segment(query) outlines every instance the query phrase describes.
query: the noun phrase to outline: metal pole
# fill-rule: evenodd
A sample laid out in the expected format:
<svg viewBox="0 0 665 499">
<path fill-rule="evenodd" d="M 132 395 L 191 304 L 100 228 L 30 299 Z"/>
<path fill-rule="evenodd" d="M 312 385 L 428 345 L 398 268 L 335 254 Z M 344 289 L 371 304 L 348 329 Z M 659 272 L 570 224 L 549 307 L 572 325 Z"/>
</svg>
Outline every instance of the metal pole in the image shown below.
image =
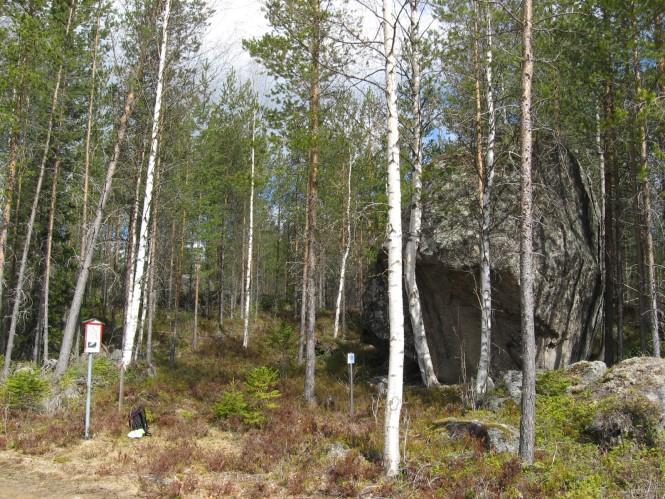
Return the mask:
<svg viewBox="0 0 665 499">
<path fill-rule="evenodd" d="M 353 383 L 353 364 L 349 364 L 350 389 L 350 416 L 353 417 L 354 413 L 354 404 Z"/>
<path fill-rule="evenodd" d="M 88 352 L 88 367 L 87 386 L 87 390 L 85 412 L 85 439 L 90 439 L 90 422 L 91 402 L 92 380 L 92 372 L 93 364 L 92 360 L 93 354 Z"/>
</svg>

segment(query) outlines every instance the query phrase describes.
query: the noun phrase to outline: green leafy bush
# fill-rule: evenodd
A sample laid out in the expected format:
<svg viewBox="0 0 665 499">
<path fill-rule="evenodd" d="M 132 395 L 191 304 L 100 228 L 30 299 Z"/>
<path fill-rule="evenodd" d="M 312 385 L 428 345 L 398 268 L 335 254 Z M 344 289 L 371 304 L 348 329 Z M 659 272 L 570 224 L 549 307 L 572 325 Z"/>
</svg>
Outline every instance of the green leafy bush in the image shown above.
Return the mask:
<svg viewBox="0 0 665 499">
<path fill-rule="evenodd" d="M 37 367 L 27 366 L 18 369 L 9 376 L 5 384 L 2 388 L 2 394 L 6 405 L 13 409 L 37 409 L 42 401 L 49 392 L 49 386 L 47 381 L 41 377 L 40 371 Z"/>
</svg>

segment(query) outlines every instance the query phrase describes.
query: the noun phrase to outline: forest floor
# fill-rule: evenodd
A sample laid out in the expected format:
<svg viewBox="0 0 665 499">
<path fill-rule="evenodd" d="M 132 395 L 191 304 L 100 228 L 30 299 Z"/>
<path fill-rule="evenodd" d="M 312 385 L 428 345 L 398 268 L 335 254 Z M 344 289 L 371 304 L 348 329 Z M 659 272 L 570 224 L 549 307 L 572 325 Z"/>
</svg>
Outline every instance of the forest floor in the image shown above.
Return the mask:
<svg viewBox="0 0 665 499">
<path fill-rule="evenodd" d="M 590 417 L 590 407 L 565 394 L 566 376 L 555 373 L 539 378 L 537 464 L 524 470 L 514 454 L 490 451 L 472 437 L 452 439 L 434 423 L 448 416 L 518 426 L 519 408 L 511 400 L 495 411 L 468 409 L 464 385 L 428 390 L 415 386 L 406 386 L 402 425 L 403 471 L 395 481 L 384 478 L 381 465 L 383 400 L 372 379 L 386 369 L 377 350 L 363 342 L 353 327 L 345 340 L 332 340 L 330 316 L 320 318 L 317 369 L 318 407 L 310 408 L 302 400 L 303 371 L 293 361 L 297 347 L 297 329 L 289 320 L 262 314 L 255 323 L 248 350 L 241 348 L 241 322 L 229 320 L 221 334 L 213 322 L 203 321 L 199 346 L 192 349 L 190 334 L 180 338 L 175 364 L 169 363 L 169 332 L 158 326 L 156 336 L 157 374 L 149 377 L 143 365 L 127 373 L 125 403 L 121 412 L 117 406 L 117 371 L 107 358 L 96 359 L 92 424 L 94 439 L 82 440 L 83 399 L 73 399 L 66 408 L 51 416 L 34 411 L 6 410 L 0 438 L 0 497 L 24 498 L 43 497 L 346 497 L 665 497 L 665 451 L 661 444 L 651 447 L 628 441 L 607 451 L 585 437 L 584 428 Z M 136 440 L 127 438 L 127 412 L 137 404 L 146 407 L 152 435 Z M 356 353 L 355 414 L 349 415 L 346 352 Z M 83 362 L 72 367 L 64 379 L 82 388 Z"/>
</svg>

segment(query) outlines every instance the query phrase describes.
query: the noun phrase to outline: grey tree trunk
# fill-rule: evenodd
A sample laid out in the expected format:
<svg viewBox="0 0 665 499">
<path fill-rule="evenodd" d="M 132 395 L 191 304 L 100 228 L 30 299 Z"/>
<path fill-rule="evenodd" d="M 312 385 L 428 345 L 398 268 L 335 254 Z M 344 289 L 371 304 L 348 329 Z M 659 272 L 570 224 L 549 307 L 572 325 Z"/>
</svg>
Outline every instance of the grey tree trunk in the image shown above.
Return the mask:
<svg viewBox="0 0 665 499">
<path fill-rule="evenodd" d="M 641 116 L 643 104 L 641 95 L 642 91 L 641 74 L 641 61 L 639 56 L 637 39 L 638 31 L 635 10 L 635 1 L 631 0 L 631 8 L 633 37 L 632 50 L 635 93 L 638 104 L 636 115 L 638 122 L 639 162 L 638 180 L 640 187 L 639 211 L 635 216 L 641 218 L 644 225 L 642 229 L 644 246 L 644 265 L 646 269 L 645 290 L 648 297 L 649 325 L 651 334 L 652 352 L 654 357 L 661 357 L 660 347 L 658 313 L 658 290 L 656 279 L 653 234 L 651 191 L 648 172 L 648 148 L 645 121 Z"/>
<path fill-rule="evenodd" d="M 306 402 L 311 405 L 316 404 L 315 391 L 315 368 L 316 358 L 315 354 L 316 334 L 315 330 L 316 314 L 316 262 L 317 250 L 316 245 L 317 215 L 319 152 L 319 115 L 320 93 L 320 69 L 321 31 L 320 0 L 310 0 L 314 11 L 310 47 L 311 78 L 310 83 L 310 113 L 309 132 L 311 140 L 309 151 L 309 171 L 307 201 L 307 211 L 306 254 L 308 263 L 307 270 L 305 344 L 305 368 L 304 397 Z"/>
<path fill-rule="evenodd" d="M 122 115 L 120 119 L 112 156 L 108 164 L 105 181 L 97 207 L 94 219 L 87 232 L 85 249 L 84 253 L 85 257 L 82 262 L 77 279 L 75 290 L 65 326 L 58 360 L 56 365 L 55 374 L 59 377 L 63 375 L 68 365 L 74 337 L 77 327 L 78 319 L 93 256 L 94 249 L 101 226 L 106 204 L 110 195 L 113 180 L 125 135 L 128 121 L 133 109 L 135 96 L 130 78 L 130 88 L 126 97 Z"/>
<path fill-rule="evenodd" d="M 528 465 L 534 462 L 535 442 L 535 353 L 534 302 L 533 289 L 534 285 L 533 264 L 533 222 L 532 189 L 532 124 L 531 113 L 533 66 L 532 37 L 533 18 L 532 7 L 532 0 L 523 0 L 523 44 L 521 114 L 521 214 L 520 263 L 520 296 L 522 340 L 522 372 L 523 376 L 522 389 L 519 454 L 521 460 Z"/>
<path fill-rule="evenodd" d="M 57 198 L 57 185 L 61 161 L 58 157 L 55 161 L 52 182 L 51 197 L 49 211 L 49 216 L 47 234 L 47 244 L 45 258 L 45 267 L 43 289 L 43 303 L 42 308 L 43 318 L 42 322 L 43 330 L 43 360 L 45 364 L 48 360 L 49 356 L 48 346 L 49 336 L 49 298 L 52 248 L 53 234 L 56 204 Z"/>
<path fill-rule="evenodd" d="M 88 200 L 89 182 L 89 175 L 91 160 L 91 139 L 93 123 L 94 103 L 96 79 L 97 61 L 97 57 L 100 35 L 101 5 L 98 5 L 98 9 L 96 23 L 95 37 L 93 49 L 91 76 L 91 86 L 88 105 L 88 110 L 86 130 L 85 145 L 84 177 L 83 184 L 83 199 L 81 229 L 81 254 L 80 259 L 84 258 L 83 252 L 85 249 L 85 236 L 87 229 Z"/>
</svg>

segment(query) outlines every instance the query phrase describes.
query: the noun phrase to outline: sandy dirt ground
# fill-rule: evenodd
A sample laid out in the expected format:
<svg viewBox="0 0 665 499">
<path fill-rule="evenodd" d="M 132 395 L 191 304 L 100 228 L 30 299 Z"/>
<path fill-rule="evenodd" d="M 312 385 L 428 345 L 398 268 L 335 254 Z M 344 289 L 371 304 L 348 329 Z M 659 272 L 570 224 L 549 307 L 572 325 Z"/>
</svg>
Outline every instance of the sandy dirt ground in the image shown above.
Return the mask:
<svg viewBox="0 0 665 499">
<path fill-rule="evenodd" d="M 0 451 L 0 497 L 17 499 L 48 498 L 118 498 L 139 497 L 138 478 L 129 476 L 100 476 L 98 472 L 101 456 L 97 456 L 95 450 L 96 444 L 92 442 L 82 442 L 79 446 L 63 452 L 41 456 L 28 456 L 12 451 Z M 85 462 L 84 456 L 90 456 L 90 463 Z"/>
</svg>

